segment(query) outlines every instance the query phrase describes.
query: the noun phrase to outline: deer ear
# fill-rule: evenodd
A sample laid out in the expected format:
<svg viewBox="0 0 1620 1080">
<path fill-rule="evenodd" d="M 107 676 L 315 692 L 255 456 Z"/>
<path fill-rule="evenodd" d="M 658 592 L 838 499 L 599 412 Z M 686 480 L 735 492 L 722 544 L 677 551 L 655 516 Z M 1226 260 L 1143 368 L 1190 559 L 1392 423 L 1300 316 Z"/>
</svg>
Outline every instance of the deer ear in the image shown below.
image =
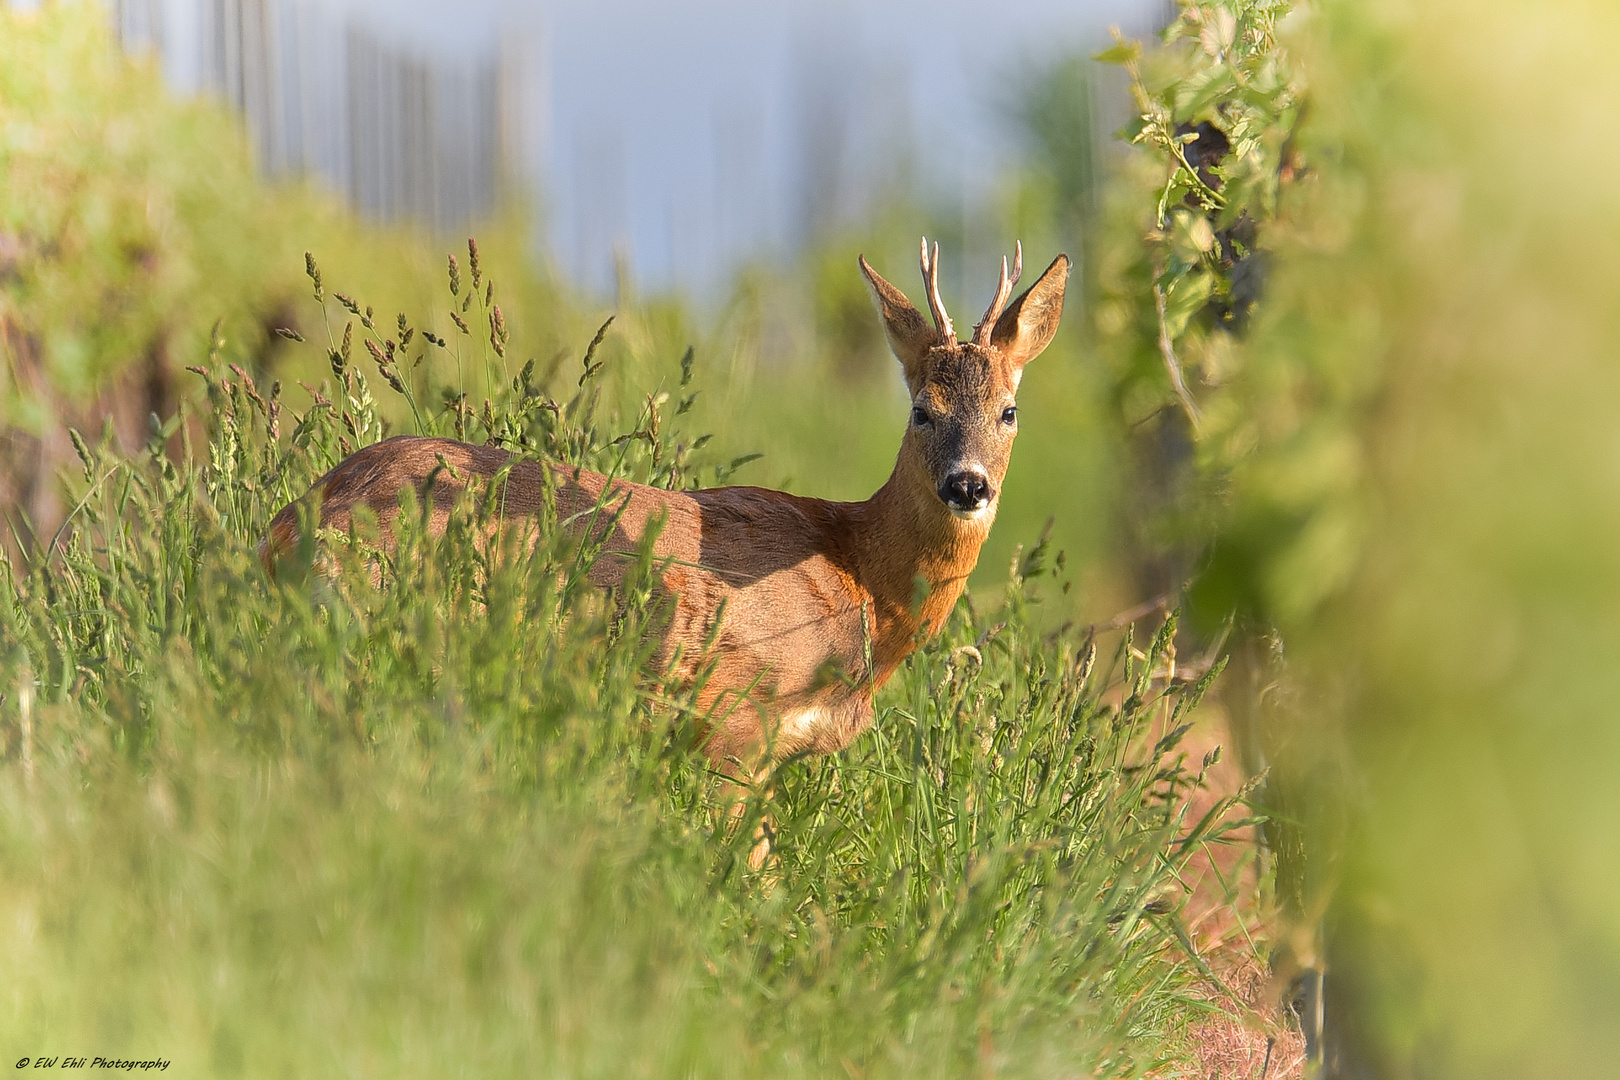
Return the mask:
<svg viewBox="0 0 1620 1080">
<path fill-rule="evenodd" d="M 998 348 L 1015 370 L 1019 370 L 1048 346 L 1055 335 L 1060 321 L 1070 264 L 1067 254 L 1059 254 L 1033 285 L 1009 305 L 996 321 L 990 337 L 990 344 Z"/>
<path fill-rule="evenodd" d="M 901 291 L 885 280 L 860 256 L 859 265 L 882 319 L 888 343 L 895 356 L 900 360 L 908 386 L 915 392 L 925 375 L 927 353 L 942 342 L 942 338 Z"/>
</svg>

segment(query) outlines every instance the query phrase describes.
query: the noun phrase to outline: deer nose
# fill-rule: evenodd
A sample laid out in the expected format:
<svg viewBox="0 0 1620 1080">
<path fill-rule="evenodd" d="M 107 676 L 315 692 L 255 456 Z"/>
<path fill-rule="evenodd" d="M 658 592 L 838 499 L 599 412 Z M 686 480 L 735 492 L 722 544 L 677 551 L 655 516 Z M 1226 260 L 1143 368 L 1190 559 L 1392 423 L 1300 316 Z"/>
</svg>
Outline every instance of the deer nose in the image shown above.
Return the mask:
<svg viewBox="0 0 1620 1080">
<path fill-rule="evenodd" d="M 993 495 L 989 481 L 984 475 L 976 472 L 964 471 L 950 474 L 938 490 L 938 496 L 955 512 L 973 512 L 987 507 Z"/>
</svg>

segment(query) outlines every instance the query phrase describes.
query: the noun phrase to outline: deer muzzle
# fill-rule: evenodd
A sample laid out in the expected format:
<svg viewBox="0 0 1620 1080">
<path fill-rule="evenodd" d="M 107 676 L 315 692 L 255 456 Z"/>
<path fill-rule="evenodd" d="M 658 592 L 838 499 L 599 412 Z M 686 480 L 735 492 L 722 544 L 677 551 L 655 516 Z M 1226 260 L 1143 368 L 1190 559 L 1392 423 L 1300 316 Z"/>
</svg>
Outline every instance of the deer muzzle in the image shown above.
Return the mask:
<svg viewBox="0 0 1620 1080">
<path fill-rule="evenodd" d="M 977 471 L 958 471 L 948 476 L 938 489 L 938 496 L 957 517 L 970 519 L 977 517 L 989 507 L 995 493 L 987 477 Z"/>
</svg>

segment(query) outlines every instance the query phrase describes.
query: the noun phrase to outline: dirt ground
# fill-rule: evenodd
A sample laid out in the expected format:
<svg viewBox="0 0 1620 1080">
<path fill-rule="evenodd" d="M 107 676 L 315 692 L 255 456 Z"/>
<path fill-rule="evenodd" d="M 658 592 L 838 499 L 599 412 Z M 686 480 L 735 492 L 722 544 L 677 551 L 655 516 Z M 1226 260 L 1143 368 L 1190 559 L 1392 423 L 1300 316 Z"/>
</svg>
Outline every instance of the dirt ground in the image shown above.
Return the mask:
<svg viewBox="0 0 1620 1080">
<path fill-rule="evenodd" d="M 1298 1080 L 1305 1075 L 1306 1045 L 1296 1021 L 1283 1002 L 1285 987 L 1269 970 L 1266 957 L 1277 930 L 1270 912 L 1265 911 L 1259 881 L 1260 865 L 1252 826 L 1224 837 L 1222 842 L 1199 845 L 1183 877 L 1187 897 L 1183 915 L 1195 951 L 1215 977 L 1207 988 L 1207 997 L 1221 1011 L 1191 1023 L 1187 1031 L 1197 1068 L 1191 1075 L 1179 1067 L 1164 1078 L 1194 1076 L 1201 1080 Z M 1194 794 L 1186 819 L 1191 828 L 1217 801 L 1239 792 L 1248 779 L 1239 765 L 1220 706 L 1206 702 L 1182 744 L 1188 765 L 1195 769 L 1208 753 L 1221 746 L 1222 758 L 1208 769 L 1205 788 Z M 1242 817 L 1241 805 L 1232 812 Z"/>
</svg>

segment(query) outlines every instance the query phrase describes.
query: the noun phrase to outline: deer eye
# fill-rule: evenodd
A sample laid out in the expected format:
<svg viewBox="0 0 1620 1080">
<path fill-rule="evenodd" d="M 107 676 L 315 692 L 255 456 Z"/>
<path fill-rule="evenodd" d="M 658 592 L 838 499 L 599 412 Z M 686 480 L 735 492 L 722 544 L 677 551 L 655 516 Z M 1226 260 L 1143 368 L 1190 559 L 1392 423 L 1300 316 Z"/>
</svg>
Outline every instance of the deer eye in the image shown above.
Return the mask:
<svg viewBox="0 0 1620 1080">
<path fill-rule="evenodd" d="M 913 407 L 911 417 L 913 424 L 918 427 L 924 427 L 931 426 L 932 420 L 926 411 L 920 407 Z"/>
<path fill-rule="evenodd" d="M 1009 406 L 1002 411 L 1001 418 L 1002 423 L 1008 425 L 1012 425 L 1016 423 L 1017 411 L 1015 406 Z"/>
</svg>

